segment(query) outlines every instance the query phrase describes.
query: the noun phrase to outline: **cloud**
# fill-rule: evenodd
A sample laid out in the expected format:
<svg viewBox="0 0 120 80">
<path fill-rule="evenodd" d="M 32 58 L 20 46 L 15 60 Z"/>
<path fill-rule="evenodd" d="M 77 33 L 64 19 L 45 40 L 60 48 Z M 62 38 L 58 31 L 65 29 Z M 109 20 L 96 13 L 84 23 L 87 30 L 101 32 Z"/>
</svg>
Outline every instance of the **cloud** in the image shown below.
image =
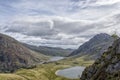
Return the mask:
<svg viewBox="0 0 120 80">
<path fill-rule="evenodd" d="M 29 16 L 23 18 L 17 17 L 19 18 L 15 19 L 10 23 L 6 25 L 7 26 L 1 29 L 5 31 L 4 32 L 11 35 L 16 38 L 20 41 L 25 42 L 31 44 L 38 45 L 55 46 L 53 47 L 57 46 L 67 48 L 75 48 L 75 46 L 79 46 L 80 45 L 91 38 L 92 37 L 97 34 L 102 33 L 107 33 L 111 34 L 116 30 L 112 28 L 114 27 L 119 28 L 119 21 L 120 13 L 116 13 L 116 14 L 106 16 L 106 17 L 99 19 L 95 21 L 85 20 L 75 20 L 68 18 L 58 17 L 60 16 L 53 17 L 49 17 L 49 19 L 46 15 L 46 17 L 34 16 L 33 17 Z"/>
<path fill-rule="evenodd" d="M 0 3 L 3 6 L 0 9 L 5 11 L 1 11 L 2 13 L 10 16 L 10 13 L 13 17 L 14 16 L 18 15 L 22 17 L 24 15 L 37 16 L 35 15 L 42 16 L 46 15 L 49 16 L 55 16 L 68 17 L 74 19 L 72 18 L 79 19 L 97 19 L 104 16 L 114 10 L 118 10 L 120 7 L 119 8 L 120 1 L 118 0 L 113 0 L 115 1 L 111 0 L 60 0 L 62 1 L 54 0 L 12 0 L 14 1 L 10 0 L 4 1 L 2 0 Z M 108 5 L 109 4 L 111 5 Z M 103 11 L 104 10 L 106 11 Z"/>
<path fill-rule="evenodd" d="M 24 22 L 20 21 L 21 22 L 12 22 L 10 25 L 12 26 L 9 26 L 7 32 L 18 32 L 26 35 L 33 36 L 42 36 L 55 34 L 56 32 L 52 30 L 52 23 L 48 21 L 33 22 L 27 22 L 29 21 Z"/>
<path fill-rule="evenodd" d="M 9 32 L 17 32 L 21 33 L 25 35 L 34 36 L 49 36 L 56 35 L 60 33 L 68 34 L 71 35 L 78 34 L 82 32 L 86 31 L 92 28 L 93 28 L 95 27 L 91 25 L 92 23 L 91 21 L 83 20 L 72 20 L 68 18 L 58 17 L 54 17 L 50 19 L 44 18 L 45 19 L 41 19 L 38 17 L 29 17 L 27 20 L 27 17 L 24 21 L 24 18 L 22 21 L 22 18 L 12 22 L 5 26 L 8 26 L 6 31 Z"/>
<path fill-rule="evenodd" d="M 0 13 L 0 19 L 1 17 L 0 24 L 0 32 L 3 33 L 7 34 L 15 38 L 20 41 L 31 44 L 38 45 L 50 46 L 68 48 L 75 48 L 77 47 L 95 35 L 99 33 L 107 33 L 112 34 L 116 29 L 119 30 L 120 22 L 120 10 L 119 12 L 120 6 L 120 1 L 118 0 L 69 0 L 59 0 L 61 1 L 55 0 L 1 0 L 0 5 L 1 12 Z"/>
<path fill-rule="evenodd" d="M 99 0 L 94 4 L 99 5 L 112 5 L 116 3 L 119 3 L 120 1 L 120 0 L 113 0 L 115 1 L 111 0 Z"/>
</svg>

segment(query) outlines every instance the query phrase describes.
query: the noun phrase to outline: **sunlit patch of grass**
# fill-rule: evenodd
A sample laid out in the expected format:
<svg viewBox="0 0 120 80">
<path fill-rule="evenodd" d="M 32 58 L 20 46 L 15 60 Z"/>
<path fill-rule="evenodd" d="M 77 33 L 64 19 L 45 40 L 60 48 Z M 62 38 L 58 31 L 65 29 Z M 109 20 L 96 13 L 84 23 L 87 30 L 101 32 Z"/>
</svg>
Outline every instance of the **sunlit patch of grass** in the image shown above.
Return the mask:
<svg viewBox="0 0 120 80">
<path fill-rule="evenodd" d="M 87 56 L 82 56 L 84 57 L 73 58 L 69 58 L 65 60 L 57 61 L 61 64 L 73 66 L 88 66 L 92 64 L 93 62 L 94 64 L 94 60 L 85 60 Z"/>
<path fill-rule="evenodd" d="M 15 74 L 0 74 L 0 80 L 27 80 L 25 78 Z"/>
</svg>

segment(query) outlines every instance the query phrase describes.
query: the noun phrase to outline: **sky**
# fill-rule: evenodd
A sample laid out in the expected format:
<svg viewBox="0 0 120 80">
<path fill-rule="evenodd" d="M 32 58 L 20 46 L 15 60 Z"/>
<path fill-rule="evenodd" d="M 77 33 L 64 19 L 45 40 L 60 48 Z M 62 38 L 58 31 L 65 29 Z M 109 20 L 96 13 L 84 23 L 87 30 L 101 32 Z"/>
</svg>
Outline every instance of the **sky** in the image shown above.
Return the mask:
<svg viewBox="0 0 120 80">
<path fill-rule="evenodd" d="M 40 46 L 60 47 L 65 48 L 71 48 L 75 49 L 77 48 L 85 42 L 87 41 L 95 35 L 101 33 L 105 33 L 112 34 L 116 31 L 118 35 L 120 34 L 119 29 L 120 31 L 120 0 L 0 0 L 0 33 L 3 33 L 9 35 L 13 37 L 19 41 L 30 44 Z"/>
</svg>

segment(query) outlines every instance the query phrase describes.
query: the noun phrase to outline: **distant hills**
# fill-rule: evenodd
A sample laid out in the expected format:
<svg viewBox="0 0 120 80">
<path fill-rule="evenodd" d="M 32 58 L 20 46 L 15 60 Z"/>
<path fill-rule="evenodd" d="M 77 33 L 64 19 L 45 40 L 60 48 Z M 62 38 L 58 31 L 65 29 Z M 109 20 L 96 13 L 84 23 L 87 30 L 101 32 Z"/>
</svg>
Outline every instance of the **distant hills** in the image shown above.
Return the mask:
<svg viewBox="0 0 120 80">
<path fill-rule="evenodd" d="M 48 60 L 46 59 L 49 58 L 44 55 L 37 52 L 31 50 L 24 46 L 19 42 L 13 38 L 3 34 L 0 34 L 0 72 L 13 72 L 17 69 L 22 68 L 28 68 L 33 67 L 33 66 L 46 60 Z"/>
<path fill-rule="evenodd" d="M 76 50 L 72 52 L 69 56 L 80 56 L 87 55 L 90 57 L 88 58 L 95 59 L 101 56 L 103 52 L 105 52 L 113 43 L 116 37 L 115 35 L 111 36 L 105 33 L 100 33 L 102 34 L 98 34 L 96 35 L 91 39 L 82 45 Z"/>
<path fill-rule="evenodd" d="M 62 57 L 68 56 L 72 51 L 73 53 L 73 49 L 64 49 L 56 47 L 52 47 L 42 46 L 35 46 L 23 43 L 23 45 L 30 49 L 35 51 L 38 52 L 39 52 L 45 55 L 50 56 L 64 56 Z"/>
<path fill-rule="evenodd" d="M 109 47 L 109 49 L 105 52 L 104 52 L 100 58 L 96 60 L 94 64 L 86 68 L 82 75 L 81 79 L 79 80 L 120 80 L 120 39 L 119 39 L 115 41 L 113 45 Z"/>
</svg>

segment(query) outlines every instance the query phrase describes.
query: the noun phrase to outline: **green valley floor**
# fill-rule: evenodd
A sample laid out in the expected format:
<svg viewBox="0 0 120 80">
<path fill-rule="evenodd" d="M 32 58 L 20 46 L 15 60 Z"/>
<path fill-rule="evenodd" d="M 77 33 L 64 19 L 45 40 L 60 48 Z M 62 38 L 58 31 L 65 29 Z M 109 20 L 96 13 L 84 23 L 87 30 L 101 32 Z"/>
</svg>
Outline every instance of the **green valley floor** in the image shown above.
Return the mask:
<svg viewBox="0 0 120 80">
<path fill-rule="evenodd" d="M 55 75 L 55 73 L 57 70 L 71 67 L 76 66 L 88 66 L 90 65 L 95 61 L 91 60 L 85 60 L 85 55 L 84 57 L 76 58 L 70 58 L 62 60 L 55 62 L 54 62 L 43 64 L 40 65 L 35 68 L 31 69 L 20 69 L 17 71 L 13 73 L 0 73 L 0 80 L 71 80 L 69 79 L 68 79 L 61 77 Z M 78 79 L 73 79 L 76 80 L 80 80 Z"/>
</svg>

